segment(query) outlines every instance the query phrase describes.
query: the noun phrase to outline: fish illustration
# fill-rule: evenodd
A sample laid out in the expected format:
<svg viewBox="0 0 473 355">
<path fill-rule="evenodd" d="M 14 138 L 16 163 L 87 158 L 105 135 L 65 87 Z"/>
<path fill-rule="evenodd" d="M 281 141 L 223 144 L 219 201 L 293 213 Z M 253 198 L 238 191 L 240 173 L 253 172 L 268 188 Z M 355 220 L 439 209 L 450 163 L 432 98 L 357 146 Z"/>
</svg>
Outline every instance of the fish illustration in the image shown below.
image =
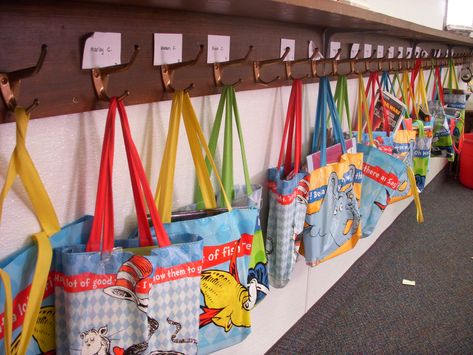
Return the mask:
<svg viewBox="0 0 473 355">
<path fill-rule="evenodd" d="M 240 283 L 237 267 L 237 258 L 238 242 L 235 243 L 235 251 L 230 261 L 229 272 L 218 270 L 206 270 L 201 273 L 201 291 L 204 297 L 204 301 L 205 305 L 200 307 L 203 311 L 200 316 L 200 328 L 212 323 L 228 332 L 234 327 L 250 327 L 250 310 L 255 306 L 257 295 L 257 282 L 250 282 L 248 289 Z"/>
</svg>

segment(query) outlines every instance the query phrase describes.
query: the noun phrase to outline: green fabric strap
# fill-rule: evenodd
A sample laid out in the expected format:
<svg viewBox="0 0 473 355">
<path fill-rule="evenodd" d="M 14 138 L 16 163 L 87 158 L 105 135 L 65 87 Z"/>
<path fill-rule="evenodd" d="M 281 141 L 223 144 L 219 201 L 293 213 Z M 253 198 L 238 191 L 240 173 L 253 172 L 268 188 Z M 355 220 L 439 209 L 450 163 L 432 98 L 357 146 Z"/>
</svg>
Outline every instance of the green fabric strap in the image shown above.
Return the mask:
<svg viewBox="0 0 473 355">
<path fill-rule="evenodd" d="M 350 110 L 348 96 L 348 90 L 347 79 L 346 75 L 342 75 L 338 77 L 334 97 L 340 121 L 342 122 L 343 114 L 343 110 L 345 110 L 349 131 L 349 137 L 352 138 L 352 128 L 351 123 Z M 328 119 L 331 118 L 329 114 Z"/>
<path fill-rule="evenodd" d="M 222 180 L 224 189 L 228 197 L 234 200 L 234 182 L 233 159 L 233 117 L 235 117 L 235 122 L 239 139 L 246 189 L 248 195 L 253 192 L 249 174 L 246 152 L 244 144 L 243 136 L 234 88 L 231 86 L 225 86 L 222 92 L 216 114 L 209 141 L 209 151 L 215 159 L 215 154 L 222 122 L 224 110 L 225 112 L 225 119 L 223 156 L 222 163 Z M 195 200 L 197 203 L 197 208 L 204 208 L 200 188 L 196 186 Z M 212 169 L 209 161 L 206 157 L 206 163 L 207 169 L 210 173 Z M 220 198 L 219 205 L 224 206 L 224 201 Z"/>
</svg>

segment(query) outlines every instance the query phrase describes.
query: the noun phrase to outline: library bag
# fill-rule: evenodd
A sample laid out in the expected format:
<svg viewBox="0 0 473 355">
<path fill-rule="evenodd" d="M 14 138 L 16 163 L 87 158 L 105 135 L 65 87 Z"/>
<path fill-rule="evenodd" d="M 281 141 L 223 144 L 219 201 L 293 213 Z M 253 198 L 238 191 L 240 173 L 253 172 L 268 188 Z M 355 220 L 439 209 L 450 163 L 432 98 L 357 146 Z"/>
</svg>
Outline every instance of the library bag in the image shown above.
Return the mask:
<svg viewBox="0 0 473 355">
<path fill-rule="evenodd" d="M 308 203 L 303 234 L 303 252 L 307 264 L 313 266 L 343 253 L 353 248 L 361 237 L 360 213 L 359 208 L 361 190 L 363 155 L 359 153 L 347 153 L 345 141 L 332 94 L 328 77 L 320 77 L 314 133 L 311 152 L 320 151 L 320 167 L 310 171 L 310 177 Z M 333 141 L 340 146 L 341 153 L 336 156 L 333 162 L 327 162 L 327 107 L 330 114 L 332 125 Z"/>
<path fill-rule="evenodd" d="M 222 164 L 221 175 L 223 186 L 227 196 L 231 198 L 231 204 L 235 209 L 249 207 L 255 208 L 259 211 L 261 207 L 262 199 L 262 186 L 251 184 L 243 133 L 240 118 L 234 86 L 224 86 L 222 92 L 210 136 L 208 146 L 214 160 L 224 111 L 225 115 Z M 269 281 L 267 267 L 267 260 L 264 245 L 263 235 L 260 224 L 260 218 L 258 214 L 255 222 L 256 226 L 254 234 L 249 266 L 247 282 L 250 288 L 255 288 L 257 296 L 256 303 L 260 302 L 269 292 Z M 241 185 L 234 184 L 233 157 L 233 121 L 235 124 L 237 132 L 244 178 L 245 183 Z M 202 200 L 199 187 L 197 186 L 197 195 L 196 199 L 198 208 L 205 207 Z M 220 207 L 224 207 L 224 202 L 220 193 L 218 201 Z M 211 168 L 210 162 L 206 159 L 207 168 L 210 174 Z"/>
<path fill-rule="evenodd" d="M 199 332 L 199 353 L 206 354 L 235 344 L 245 339 L 251 331 L 250 311 L 256 303 L 257 295 L 255 284 L 247 282 L 250 258 L 258 213 L 258 209 L 253 207 L 232 208 L 224 189 L 217 169 L 191 103 L 188 93 L 177 91 L 174 95 L 167 139 L 159 176 L 155 199 L 168 233 L 196 233 L 204 238 L 204 257 L 200 288 Z M 177 149 L 181 116 L 183 120 L 204 204 L 205 210 L 182 210 L 171 213 Z M 204 150 L 220 187 L 220 192 L 226 208 L 218 208 L 215 195 L 201 149 Z M 185 183 L 187 178 L 179 179 Z"/>
<path fill-rule="evenodd" d="M 302 133 L 302 81 L 294 80 L 292 84 L 277 167 L 270 168 L 267 175 L 269 208 L 267 226 L 266 247 L 270 285 L 277 288 L 283 287 L 290 281 L 299 250 L 307 207 L 307 200 L 309 184 L 309 175 L 301 169 Z"/>
<path fill-rule="evenodd" d="M 168 236 L 160 220 L 139 155 L 132 139 L 126 111 L 122 101 L 114 97 L 110 101 L 103 142 L 93 225 L 86 245 L 78 245 L 62 248 L 56 261 L 61 267 L 62 273 L 58 275 L 55 291 L 57 312 L 56 321 L 57 354 L 64 354 L 76 351 L 86 354 L 177 353 L 196 354 L 198 339 L 199 287 L 202 264 L 202 238 L 194 233 L 182 233 Z M 116 240 L 114 228 L 113 175 L 115 120 L 117 108 L 120 117 L 137 218 L 139 237 L 133 240 Z M 156 244 L 152 238 L 146 214 L 147 205 L 157 235 Z"/>
<path fill-rule="evenodd" d="M 5 326 L 0 328 L 0 348 L 4 348 L 7 354 L 34 354 L 54 352 L 56 348 L 55 335 L 54 275 L 58 271 L 54 265 L 53 248 L 80 243 L 84 241 L 91 227 L 91 216 L 86 216 L 60 229 L 56 213 L 43 183 L 26 147 L 26 134 L 30 116 L 24 108 L 18 107 L 14 111 L 16 123 L 16 144 L 9 163 L 4 185 L 0 194 L 0 216 L 7 195 L 15 180 L 16 176 L 20 177 L 33 208 L 34 213 L 41 227 L 41 232 L 33 234 L 33 242 L 0 261 L 0 266 L 4 279 L 10 279 L 10 286 L 7 290 L 0 288 L 0 323 Z M 6 297 L 13 300 L 3 309 Z"/>
</svg>

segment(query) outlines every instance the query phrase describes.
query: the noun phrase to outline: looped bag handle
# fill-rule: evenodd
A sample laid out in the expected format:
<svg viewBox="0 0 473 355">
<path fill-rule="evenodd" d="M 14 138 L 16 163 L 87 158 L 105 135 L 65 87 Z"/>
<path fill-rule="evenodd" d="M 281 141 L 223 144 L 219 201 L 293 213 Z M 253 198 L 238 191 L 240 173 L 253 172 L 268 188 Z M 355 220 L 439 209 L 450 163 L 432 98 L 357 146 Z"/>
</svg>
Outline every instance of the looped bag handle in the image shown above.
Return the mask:
<svg viewBox="0 0 473 355">
<path fill-rule="evenodd" d="M 174 180 L 177 150 L 180 121 L 182 116 L 195 168 L 199 186 L 201 190 L 205 209 L 215 209 L 217 206 L 214 190 L 211 183 L 209 172 L 206 166 L 202 150 L 203 149 L 214 172 L 218 183 L 221 190 L 224 203 L 228 211 L 233 210 L 226 193 L 215 163 L 202 131 L 188 94 L 181 91 L 176 91 L 173 98 L 171 112 L 169 128 L 157 186 L 155 196 L 155 201 L 164 223 L 171 223 L 172 201 L 172 197 L 174 186 Z"/>
<path fill-rule="evenodd" d="M 114 153 L 115 123 L 116 112 L 118 108 L 129 169 L 138 223 L 139 244 L 141 247 L 154 245 L 147 219 L 145 202 L 148 207 L 153 225 L 155 229 L 158 246 L 162 247 L 169 246 L 171 243 L 159 217 L 139 155 L 131 136 L 128 120 L 123 102 L 115 97 L 111 99 L 107 118 L 102 151 L 94 219 L 86 250 L 90 251 L 112 252 L 114 245 L 114 221 L 112 180 Z"/>
<path fill-rule="evenodd" d="M 369 139 L 369 146 L 375 146 L 373 138 L 372 129 L 372 125 L 366 95 L 366 91 L 363 78 L 360 73 L 358 76 L 358 92 L 357 115 L 357 140 L 360 145 L 363 141 L 363 114 L 366 120 L 367 126 L 367 131 Z"/>
<path fill-rule="evenodd" d="M 278 172 L 282 165 L 284 160 L 283 176 L 286 177 L 292 173 L 297 174 L 301 167 L 302 135 L 302 80 L 293 80 L 289 101 L 285 122 L 283 135 L 278 162 Z M 292 157 L 292 151 L 294 147 L 294 161 Z"/>
<path fill-rule="evenodd" d="M 16 124 L 16 145 L 11 156 L 4 184 L 0 194 L 0 222 L 1 219 L 4 201 L 15 180 L 16 176 L 20 177 L 28 196 L 32 204 L 34 213 L 41 227 L 42 231 L 49 237 L 59 231 L 60 227 L 57 216 L 49 196 L 27 149 L 26 144 L 26 135 L 30 116 L 23 107 L 17 107 L 14 112 Z"/>
<path fill-rule="evenodd" d="M 334 97 L 334 100 L 336 105 L 339 119 L 342 124 L 344 111 L 346 116 L 349 132 L 349 138 L 352 138 L 352 126 L 350 114 L 350 109 L 348 95 L 348 91 L 347 76 L 345 75 L 338 76 Z"/>
<path fill-rule="evenodd" d="M 333 96 L 330 87 L 329 77 L 320 77 L 319 85 L 319 89 L 314 133 L 312 143 L 312 152 L 319 150 L 319 143 L 320 145 L 320 167 L 324 167 L 327 163 L 326 153 L 327 149 L 327 107 L 329 110 L 330 116 L 333 128 L 334 141 L 341 144 L 343 154 L 347 152 L 340 121 Z"/>
<path fill-rule="evenodd" d="M 238 136 L 246 190 L 247 195 L 253 194 L 253 190 L 251 184 L 245 147 L 239 112 L 234 87 L 232 86 L 224 86 L 219 102 L 208 145 L 211 154 L 214 159 L 224 111 L 225 113 L 224 142 L 222 170 L 222 180 L 225 192 L 232 201 L 234 197 L 234 185 L 233 180 L 234 176 L 233 167 L 233 117 L 237 130 Z M 196 192 L 196 199 L 198 208 L 202 208 L 202 194 L 199 187 Z M 212 169 L 208 156 L 206 158 L 206 166 L 210 175 Z"/>
</svg>

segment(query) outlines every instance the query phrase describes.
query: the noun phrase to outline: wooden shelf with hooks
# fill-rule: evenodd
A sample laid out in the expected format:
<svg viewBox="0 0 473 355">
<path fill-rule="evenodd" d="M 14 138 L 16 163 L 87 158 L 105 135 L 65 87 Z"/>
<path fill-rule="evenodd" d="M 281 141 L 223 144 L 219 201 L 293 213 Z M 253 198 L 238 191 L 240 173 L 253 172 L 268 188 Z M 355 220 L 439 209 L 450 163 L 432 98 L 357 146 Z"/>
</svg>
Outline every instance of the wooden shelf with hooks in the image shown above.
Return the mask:
<svg viewBox="0 0 473 355">
<path fill-rule="evenodd" d="M 0 72 L 11 72 L 34 65 L 42 44 L 48 44 L 48 52 L 41 71 L 33 77 L 22 80 L 18 103 L 27 107 L 38 97 L 40 104 L 32 114 L 32 118 L 46 117 L 105 108 L 107 103 L 96 98 L 90 70 L 81 70 L 82 50 L 85 38 L 93 31 L 122 33 L 122 61 L 127 60 L 135 45 L 139 45 L 140 51 L 133 65 L 128 70 L 109 76 L 108 95 L 120 95 L 127 89 L 131 94 L 126 99 L 127 105 L 146 103 L 171 99 L 171 94 L 163 90 L 160 68 L 153 66 L 153 32 L 183 33 L 183 61 L 193 59 L 201 44 L 206 46 L 208 34 L 231 35 L 231 59 L 243 58 L 251 45 L 253 49 L 247 61 L 227 68 L 222 78 L 223 82 L 232 83 L 242 79 L 237 90 L 265 89 L 265 85 L 254 83 L 252 62 L 280 57 L 280 38 L 296 39 L 295 59 L 308 58 L 307 41 L 311 40 L 323 51 L 327 32 L 333 34 L 333 38 L 342 42 L 342 58 L 347 58 L 348 43 L 355 42 L 408 47 L 421 42 L 425 49 L 455 47 L 460 51 L 472 50 L 472 39 L 444 31 L 440 31 L 331 0 L 241 0 L 237 1 L 195 0 L 79 0 L 74 1 L 14 1 L 3 3 L 0 15 L 0 44 L 3 50 L 0 59 Z M 195 82 L 190 96 L 217 94 L 222 90 L 214 85 L 213 66 L 200 59 L 195 65 L 181 68 L 175 73 L 172 85 L 176 88 L 185 88 Z M 267 81 L 277 76 L 282 78 L 271 83 L 271 87 L 291 84 L 285 77 L 285 67 L 282 63 L 264 66 L 261 76 Z M 293 65 L 293 77 L 302 77 L 312 70 L 307 62 Z M 11 122 L 4 103 L 0 101 L 0 123 Z M 315 82 L 317 78 L 308 78 L 303 82 Z"/>
</svg>

